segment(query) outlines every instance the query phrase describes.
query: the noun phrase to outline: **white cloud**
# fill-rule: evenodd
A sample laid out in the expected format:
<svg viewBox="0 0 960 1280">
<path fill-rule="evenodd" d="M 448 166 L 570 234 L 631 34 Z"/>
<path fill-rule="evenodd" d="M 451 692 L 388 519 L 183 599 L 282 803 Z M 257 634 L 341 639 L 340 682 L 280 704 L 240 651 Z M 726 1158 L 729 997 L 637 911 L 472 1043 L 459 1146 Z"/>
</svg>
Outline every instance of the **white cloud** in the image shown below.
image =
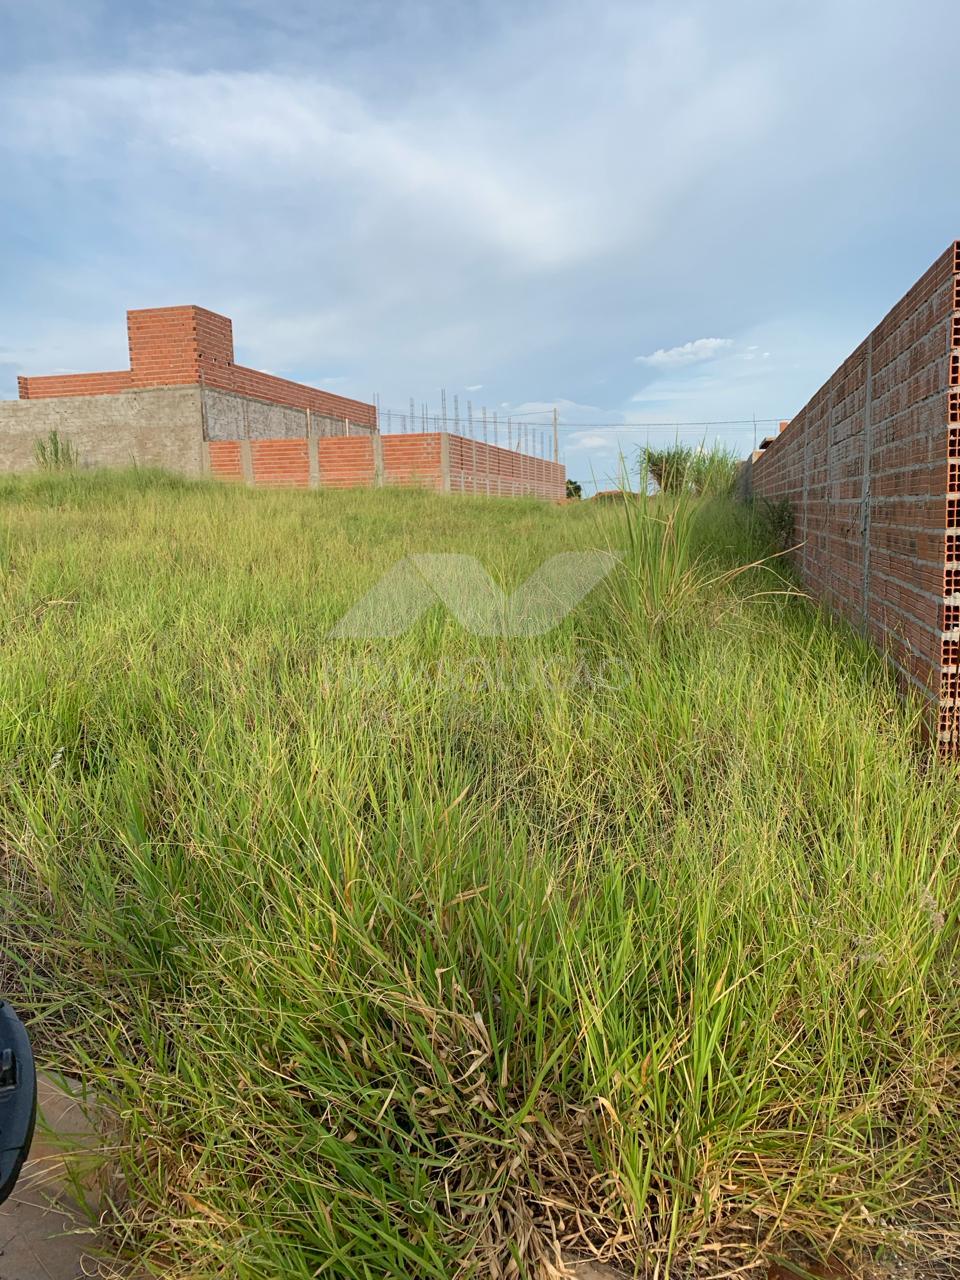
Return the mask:
<svg viewBox="0 0 960 1280">
<path fill-rule="evenodd" d="M 410 395 L 437 411 L 438 387 L 461 388 L 482 369 L 486 402 L 549 430 L 551 393 L 563 388 L 564 439 L 618 436 L 590 424 L 644 416 L 656 422 L 790 416 L 955 235 L 960 173 L 944 165 L 928 119 L 951 113 L 950 80 L 923 78 L 925 41 L 954 17 L 950 0 L 921 0 L 925 22 L 894 0 L 875 0 L 866 35 L 859 3 L 784 4 L 598 0 L 587 23 L 576 0 L 393 5 L 242 0 L 242 24 L 225 3 L 115 6 L 40 0 L 10 9 L 16 29 L 0 82 L 4 307 L 0 308 L 0 395 L 16 395 L 15 373 L 125 366 L 124 308 L 194 302 L 233 316 L 239 359 L 323 385 L 325 370 L 337 369 L 337 389 L 404 411 Z M 730 338 L 660 346 L 691 333 L 734 335 Z M 753 197 L 759 173 L 778 205 Z M 862 191 L 872 182 L 878 196 L 864 209 Z M 928 192 L 919 213 L 913 192 Z"/>
<path fill-rule="evenodd" d="M 714 359 L 725 350 L 733 346 L 733 339 L 712 337 L 698 339 L 670 348 L 661 348 L 650 354 L 635 357 L 635 363 L 656 367 L 672 367 L 698 363 Z"/>
<path fill-rule="evenodd" d="M 529 400 L 514 405 L 511 411 L 515 414 L 543 416 L 546 420 L 550 418 L 555 406 L 560 415 L 569 421 L 572 417 L 590 415 L 594 418 L 605 411 L 594 405 L 581 403 L 567 398 L 560 397 L 554 400 L 546 401 Z"/>
<path fill-rule="evenodd" d="M 0 101 L 0 109 L 22 121 L 23 127 L 5 145 L 30 150 L 42 148 L 63 159 L 79 161 L 107 148 L 118 121 L 122 121 L 127 143 L 144 155 L 151 153 L 207 172 L 211 178 L 259 193 L 311 190 L 357 201 L 361 226 L 388 206 L 396 224 L 427 213 L 432 225 L 447 236 L 454 233 L 513 257 L 522 269 L 548 269 L 579 258 L 596 248 L 598 229 L 572 191 L 560 199 L 548 185 L 525 181 L 523 170 L 509 153 L 491 148 L 487 139 L 452 132 L 440 121 L 398 117 L 394 111 L 380 112 L 354 91 L 310 77 L 267 71 L 190 73 L 162 71 L 15 77 Z"/>
<path fill-rule="evenodd" d="M 610 437 L 596 432 L 575 432 L 569 437 L 568 446 L 573 449 L 600 450 L 608 450 L 617 442 Z"/>
<path fill-rule="evenodd" d="M 473 384 L 465 387 L 465 390 L 472 392 L 476 392 L 482 389 L 484 384 Z"/>
</svg>

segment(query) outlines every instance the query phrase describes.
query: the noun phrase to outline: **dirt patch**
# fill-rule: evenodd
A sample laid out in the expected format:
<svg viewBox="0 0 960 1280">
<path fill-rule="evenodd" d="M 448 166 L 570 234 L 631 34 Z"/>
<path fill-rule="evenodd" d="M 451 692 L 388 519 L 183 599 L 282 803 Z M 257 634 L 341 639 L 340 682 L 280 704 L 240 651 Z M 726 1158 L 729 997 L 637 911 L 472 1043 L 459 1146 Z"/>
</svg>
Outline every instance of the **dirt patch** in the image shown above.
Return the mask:
<svg viewBox="0 0 960 1280">
<path fill-rule="evenodd" d="M 132 1271 L 122 1264 L 97 1261 L 104 1243 L 95 1225 L 96 1183 L 83 1175 L 83 1152 L 95 1153 L 99 1141 L 87 1120 L 77 1098 L 52 1079 L 41 1077 L 38 1081 L 39 1122 L 31 1151 L 13 1195 L 0 1209 L 0 1280 L 89 1280 L 93 1277 L 132 1278 Z"/>
</svg>

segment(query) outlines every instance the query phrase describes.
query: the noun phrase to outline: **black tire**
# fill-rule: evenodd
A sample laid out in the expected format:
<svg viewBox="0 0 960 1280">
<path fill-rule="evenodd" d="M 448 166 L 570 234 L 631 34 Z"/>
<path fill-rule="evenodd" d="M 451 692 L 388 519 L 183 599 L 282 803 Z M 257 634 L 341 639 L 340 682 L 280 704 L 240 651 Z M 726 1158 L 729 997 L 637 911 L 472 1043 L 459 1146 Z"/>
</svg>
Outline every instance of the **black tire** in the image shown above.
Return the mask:
<svg viewBox="0 0 960 1280">
<path fill-rule="evenodd" d="M 30 1148 L 35 1126 L 37 1103 L 37 1086 L 35 1066 L 29 1039 L 23 1025 L 7 1001 L 0 1001 L 0 1203 L 6 1200 L 13 1190 Z"/>
</svg>

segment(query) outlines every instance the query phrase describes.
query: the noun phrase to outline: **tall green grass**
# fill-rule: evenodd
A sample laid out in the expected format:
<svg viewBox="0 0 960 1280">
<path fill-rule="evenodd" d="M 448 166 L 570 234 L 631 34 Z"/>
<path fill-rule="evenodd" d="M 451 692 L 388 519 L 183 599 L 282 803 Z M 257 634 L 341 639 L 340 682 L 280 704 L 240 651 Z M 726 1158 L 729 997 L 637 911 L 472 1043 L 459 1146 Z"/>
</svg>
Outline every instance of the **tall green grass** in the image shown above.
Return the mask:
<svg viewBox="0 0 960 1280">
<path fill-rule="evenodd" d="M 674 495 L 697 495 L 707 497 L 728 497 L 732 493 L 741 461 L 736 451 L 720 446 L 711 448 L 688 446 L 677 443 L 664 448 L 645 447 L 641 452 L 642 481 L 640 491 L 646 493 L 649 487 L 648 481 L 653 479 L 660 493 Z"/>
<path fill-rule="evenodd" d="M 113 1118 L 104 1141 L 123 1182 L 106 1215 L 119 1240 L 150 1274 L 196 1278 L 551 1277 L 578 1255 L 616 1262 L 630 1273 L 723 1275 L 782 1253 L 848 1255 L 877 1245 L 956 1259 L 960 1245 L 957 773 L 923 756 L 914 707 L 900 703 L 879 659 L 799 597 L 742 509 L 680 497 L 604 508 L 446 498 L 411 492 L 270 494 L 141 475 L 50 474 L 0 483 L 0 844 L 4 882 L 3 986 L 27 1009 L 43 1060 L 86 1081 Z M 332 643 L 326 630 L 397 559 L 413 551 L 468 551 L 511 588 L 557 550 L 614 548 L 622 566 L 551 634 L 528 640 L 470 636 L 437 606 L 404 638 Z"/>
<path fill-rule="evenodd" d="M 34 451 L 36 464 L 40 471 L 51 471 L 55 472 L 71 470 L 77 466 L 78 459 L 74 448 L 70 441 L 61 437 L 57 431 L 51 431 L 48 435 L 37 439 Z"/>
</svg>

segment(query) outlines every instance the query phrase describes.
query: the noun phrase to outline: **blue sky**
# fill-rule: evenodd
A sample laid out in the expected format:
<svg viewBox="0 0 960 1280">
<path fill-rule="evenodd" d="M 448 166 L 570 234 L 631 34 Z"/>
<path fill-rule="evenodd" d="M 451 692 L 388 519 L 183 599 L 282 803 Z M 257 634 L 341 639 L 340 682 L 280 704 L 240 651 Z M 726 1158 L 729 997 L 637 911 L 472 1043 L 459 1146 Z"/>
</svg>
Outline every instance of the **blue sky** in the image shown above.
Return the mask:
<svg viewBox="0 0 960 1280">
<path fill-rule="evenodd" d="M 0 398 L 16 396 L 16 373 L 125 367 L 125 308 L 193 302 L 233 316 L 239 360 L 404 411 L 411 396 L 439 409 L 439 393 L 539 422 L 538 410 L 559 402 L 569 474 L 602 482 L 644 441 L 719 439 L 745 453 L 754 428 L 646 425 L 738 420 L 773 419 L 793 414 L 960 229 L 960 172 L 953 160 L 955 6 L 943 0 L 812 0 L 532 3 L 521 0 L 172 2 L 95 0 L 0 1 Z"/>
</svg>

